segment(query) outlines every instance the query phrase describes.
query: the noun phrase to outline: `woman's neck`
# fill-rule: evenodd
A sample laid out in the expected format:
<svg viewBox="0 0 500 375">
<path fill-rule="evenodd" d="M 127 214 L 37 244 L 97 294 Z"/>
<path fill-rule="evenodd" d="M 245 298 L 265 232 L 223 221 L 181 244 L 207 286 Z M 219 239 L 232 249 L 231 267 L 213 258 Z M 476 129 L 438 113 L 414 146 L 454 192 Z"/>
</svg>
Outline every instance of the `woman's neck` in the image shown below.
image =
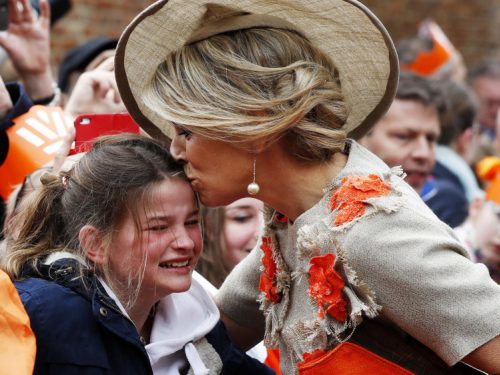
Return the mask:
<svg viewBox="0 0 500 375">
<path fill-rule="evenodd" d="M 283 159 L 281 165 L 273 170 L 269 170 L 267 174 L 269 180 L 261 184 L 262 195 L 260 198 L 284 215 L 293 221 L 303 213 L 308 210 L 321 200 L 324 194 L 324 190 L 328 185 L 339 173 L 344 167 L 347 161 L 347 156 L 342 153 L 335 153 L 329 161 L 312 163 L 300 163 L 293 160 L 289 157 Z"/>
</svg>

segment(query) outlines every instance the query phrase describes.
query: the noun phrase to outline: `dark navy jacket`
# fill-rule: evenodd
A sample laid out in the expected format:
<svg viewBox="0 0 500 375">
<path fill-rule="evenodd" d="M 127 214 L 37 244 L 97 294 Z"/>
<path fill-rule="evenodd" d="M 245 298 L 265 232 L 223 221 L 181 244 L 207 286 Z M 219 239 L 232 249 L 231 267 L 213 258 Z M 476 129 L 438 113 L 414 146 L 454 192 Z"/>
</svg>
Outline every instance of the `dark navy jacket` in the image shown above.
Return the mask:
<svg viewBox="0 0 500 375">
<path fill-rule="evenodd" d="M 14 282 L 30 319 L 37 343 L 37 352 L 34 375 L 90 375 L 111 374 L 129 375 L 153 374 L 146 350 L 133 323 L 127 318 L 123 316 L 113 300 L 107 295 L 102 286 L 95 278 L 89 278 L 86 287 L 81 278 L 75 279 L 78 274 L 77 265 L 74 261 L 57 261 L 55 267 L 41 266 L 41 275 Z M 222 374 L 275 374 L 271 369 L 250 357 L 232 345 L 228 338 L 222 321 L 205 337 L 219 354 L 224 364 Z"/>
</svg>

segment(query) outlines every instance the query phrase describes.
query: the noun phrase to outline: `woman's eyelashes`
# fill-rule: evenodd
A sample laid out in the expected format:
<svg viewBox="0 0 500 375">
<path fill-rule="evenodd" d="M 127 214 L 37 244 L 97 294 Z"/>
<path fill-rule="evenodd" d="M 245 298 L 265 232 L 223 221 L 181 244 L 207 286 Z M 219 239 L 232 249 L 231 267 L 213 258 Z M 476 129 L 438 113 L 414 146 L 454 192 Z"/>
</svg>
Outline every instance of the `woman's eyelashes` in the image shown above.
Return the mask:
<svg viewBox="0 0 500 375">
<path fill-rule="evenodd" d="M 176 125 L 175 128 L 178 136 L 182 136 L 186 138 L 187 138 L 192 135 L 192 132 L 183 127 Z"/>
</svg>

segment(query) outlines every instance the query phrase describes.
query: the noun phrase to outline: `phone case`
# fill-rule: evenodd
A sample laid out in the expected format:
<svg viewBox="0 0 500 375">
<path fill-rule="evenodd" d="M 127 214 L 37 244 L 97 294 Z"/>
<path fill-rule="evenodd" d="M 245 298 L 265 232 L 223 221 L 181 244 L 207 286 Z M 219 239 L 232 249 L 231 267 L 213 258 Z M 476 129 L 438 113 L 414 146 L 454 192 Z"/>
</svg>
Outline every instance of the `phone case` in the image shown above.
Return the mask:
<svg viewBox="0 0 500 375">
<path fill-rule="evenodd" d="M 86 114 L 80 115 L 76 118 L 74 123 L 76 132 L 75 133 L 75 149 L 73 153 L 85 152 L 90 150 L 96 138 L 105 135 L 109 135 L 123 133 L 139 133 L 140 128 L 134 121 L 128 113 L 119 113 L 117 114 Z"/>
</svg>

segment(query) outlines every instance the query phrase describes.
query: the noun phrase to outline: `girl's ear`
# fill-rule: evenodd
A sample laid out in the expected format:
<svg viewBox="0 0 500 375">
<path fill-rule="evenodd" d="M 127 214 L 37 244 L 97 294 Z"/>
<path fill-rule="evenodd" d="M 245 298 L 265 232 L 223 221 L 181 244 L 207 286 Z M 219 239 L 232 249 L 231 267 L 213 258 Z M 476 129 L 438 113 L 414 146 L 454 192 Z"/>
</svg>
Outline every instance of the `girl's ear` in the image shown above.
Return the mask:
<svg viewBox="0 0 500 375">
<path fill-rule="evenodd" d="M 79 241 L 82 248 L 87 258 L 97 265 L 103 265 L 105 261 L 105 249 L 102 237 L 99 232 L 96 228 L 90 225 L 86 225 L 82 227 L 79 233 Z"/>
</svg>

